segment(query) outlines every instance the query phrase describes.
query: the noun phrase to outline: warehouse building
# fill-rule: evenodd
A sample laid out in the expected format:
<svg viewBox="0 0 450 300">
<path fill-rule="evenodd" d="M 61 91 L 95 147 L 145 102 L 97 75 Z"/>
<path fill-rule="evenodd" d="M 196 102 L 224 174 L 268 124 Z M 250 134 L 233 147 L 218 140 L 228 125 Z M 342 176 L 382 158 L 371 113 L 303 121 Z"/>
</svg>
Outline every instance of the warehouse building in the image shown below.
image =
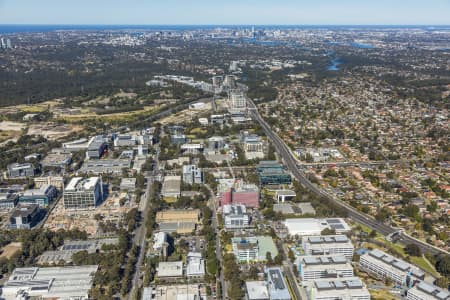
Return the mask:
<svg viewBox="0 0 450 300">
<path fill-rule="evenodd" d="M 78 209 L 95 208 L 98 204 L 103 198 L 103 189 L 101 177 L 92 177 L 84 179 L 81 177 L 74 177 L 69 183 L 64 190 L 63 199 L 65 209 Z"/>
<path fill-rule="evenodd" d="M 371 298 L 370 294 L 367 288 L 360 279 L 356 277 L 351 278 L 331 279 L 322 279 L 313 281 L 306 289 L 307 293 L 308 300 L 334 300 L 338 299 L 359 300 L 370 300 Z"/>
<path fill-rule="evenodd" d="M 353 267 L 346 257 L 342 255 L 330 255 L 328 256 L 302 256 L 298 258 L 298 270 L 299 276 L 302 281 L 310 281 L 323 278 L 340 278 L 353 277 Z"/>
<path fill-rule="evenodd" d="M 440 288 L 436 286 L 429 284 L 425 282 L 420 282 L 412 288 L 407 291 L 407 295 L 406 300 L 450 300 L 450 293 L 446 290 Z"/>
<path fill-rule="evenodd" d="M 180 197 L 181 189 L 181 177 L 179 176 L 166 176 L 165 175 L 161 193 L 163 197 L 170 199 L 177 199 Z"/>
<path fill-rule="evenodd" d="M 359 269 L 381 280 L 388 279 L 392 280 L 395 284 L 403 286 L 412 286 L 415 280 L 423 280 L 425 276 L 424 272 L 417 267 L 402 260 L 396 258 L 384 252 L 377 249 L 375 249 L 363 254 L 360 258 Z"/>
<path fill-rule="evenodd" d="M 2 296 L 7 296 L 17 300 L 16 295 L 21 294 L 27 299 L 30 297 L 49 299 L 57 299 L 68 300 L 70 299 L 85 300 L 89 299 L 89 291 L 92 287 L 94 274 L 97 272 L 98 266 L 94 265 L 86 266 L 55 267 L 43 268 L 34 267 L 28 268 L 16 268 L 10 276 L 8 280 L 2 288 Z"/>
<path fill-rule="evenodd" d="M 317 235 L 315 236 L 308 236 L 302 237 L 302 247 L 306 255 L 329 255 L 340 254 L 345 256 L 348 260 L 352 259 L 354 252 L 354 247 L 351 241 L 347 236 L 343 235 L 327 235 L 325 236 Z"/>
<path fill-rule="evenodd" d="M 350 226 L 346 223 L 344 219 L 340 218 L 314 219 L 316 218 L 293 218 L 291 219 L 286 219 L 283 223 L 291 236 L 299 235 L 300 236 L 304 236 L 321 235 L 321 232 L 325 229 L 334 229 L 337 234 L 343 234 L 351 231 Z"/>
<path fill-rule="evenodd" d="M 159 226 L 159 230 L 169 234 L 175 232 L 179 234 L 189 234 L 194 231 L 199 220 L 200 212 L 198 209 L 190 209 L 186 210 L 180 209 L 178 210 L 167 210 L 161 211 L 156 214 L 156 222 Z"/>
<path fill-rule="evenodd" d="M 269 296 L 271 300 L 292 300 L 285 280 L 282 273 L 281 269 L 277 267 L 271 268 L 265 268 L 265 275 Z"/>
</svg>

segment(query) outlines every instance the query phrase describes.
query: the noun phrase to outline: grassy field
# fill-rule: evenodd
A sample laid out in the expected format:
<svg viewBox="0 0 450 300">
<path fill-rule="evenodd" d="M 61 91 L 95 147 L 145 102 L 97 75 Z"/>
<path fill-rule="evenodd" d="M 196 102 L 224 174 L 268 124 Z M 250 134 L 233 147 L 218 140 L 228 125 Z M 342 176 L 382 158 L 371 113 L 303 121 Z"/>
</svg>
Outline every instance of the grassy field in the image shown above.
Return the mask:
<svg viewBox="0 0 450 300">
<path fill-rule="evenodd" d="M 0 258 L 2 258 L 4 257 L 8 259 L 10 258 L 18 251 L 22 248 L 22 244 L 19 242 L 15 243 L 11 243 L 3 247 L 0 252 Z"/>
<path fill-rule="evenodd" d="M 387 291 L 383 290 L 369 290 L 371 297 L 372 300 L 396 300 L 401 298 L 396 297 Z"/>
<path fill-rule="evenodd" d="M 96 119 L 100 119 L 106 122 L 132 121 L 133 119 L 137 120 L 143 117 L 149 116 L 155 112 L 159 108 L 154 106 L 147 106 L 140 110 L 136 111 L 107 114 L 100 115 L 90 112 L 74 115 L 68 115 L 60 116 L 59 119 L 66 121 L 70 123 L 76 123 Z"/>
</svg>

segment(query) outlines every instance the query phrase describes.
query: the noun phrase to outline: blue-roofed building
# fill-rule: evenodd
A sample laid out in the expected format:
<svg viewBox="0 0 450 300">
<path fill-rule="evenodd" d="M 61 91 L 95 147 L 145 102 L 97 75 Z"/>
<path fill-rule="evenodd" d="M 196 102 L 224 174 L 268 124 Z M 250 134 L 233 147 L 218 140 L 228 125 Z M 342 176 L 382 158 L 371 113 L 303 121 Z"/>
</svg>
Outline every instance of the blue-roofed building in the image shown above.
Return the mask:
<svg viewBox="0 0 450 300">
<path fill-rule="evenodd" d="M 291 176 L 282 165 L 276 161 L 262 161 L 257 165 L 256 170 L 260 180 L 260 185 L 272 185 L 287 184 L 291 184 L 292 180 Z"/>
</svg>

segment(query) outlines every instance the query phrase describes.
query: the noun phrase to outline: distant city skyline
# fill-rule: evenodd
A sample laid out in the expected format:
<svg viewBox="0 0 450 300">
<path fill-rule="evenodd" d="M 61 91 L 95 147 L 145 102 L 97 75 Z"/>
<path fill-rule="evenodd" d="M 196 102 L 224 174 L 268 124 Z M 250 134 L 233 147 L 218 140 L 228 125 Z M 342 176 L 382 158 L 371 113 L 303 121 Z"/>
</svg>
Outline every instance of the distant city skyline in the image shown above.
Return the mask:
<svg viewBox="0 0 450 300">
<path fill-rule="evenodd" d="M 230 0 L 226 1 L 202 0 L 167 0 L 163 1 L 143 0 L 79 0 L 73 1 L 51 0 L 0 0 L 0 24 L 43 24 L 50 25 L 54 24 L 89 25 L 198 25 L 450 25 L 450 0 L 376 0 L 260 0 Z"/>
</svg>

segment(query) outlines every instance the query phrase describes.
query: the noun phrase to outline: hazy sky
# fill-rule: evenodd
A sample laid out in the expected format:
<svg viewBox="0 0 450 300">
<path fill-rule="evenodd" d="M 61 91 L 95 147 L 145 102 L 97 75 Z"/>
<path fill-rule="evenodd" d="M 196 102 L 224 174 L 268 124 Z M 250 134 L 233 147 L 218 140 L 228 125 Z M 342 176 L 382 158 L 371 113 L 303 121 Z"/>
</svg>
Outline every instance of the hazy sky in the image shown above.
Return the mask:
<svg viewBox="0 0 450 300">
<path fill-rule="evenodd" d="M 157 24 L 175 24 L 179 25 L 190 24 L 267 24 L 309 24 L 313 25 L 322 24 L 388 24 L 392 25 L 417 24 L 450 25 L 450 0 L 0 0 L 0 24 Z"/>
</svg>

